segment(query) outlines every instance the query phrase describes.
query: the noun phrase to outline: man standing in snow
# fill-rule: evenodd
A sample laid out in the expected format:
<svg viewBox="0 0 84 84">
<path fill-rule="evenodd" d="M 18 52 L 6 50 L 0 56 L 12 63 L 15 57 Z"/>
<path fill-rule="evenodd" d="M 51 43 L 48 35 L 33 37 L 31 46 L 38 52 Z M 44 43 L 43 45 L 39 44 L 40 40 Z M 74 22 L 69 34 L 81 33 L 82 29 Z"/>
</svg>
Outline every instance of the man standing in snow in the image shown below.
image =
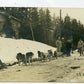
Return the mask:
<svg viewBox="0 0 84 84">
<path fill-rule="evenodd" d="M 69 40 L 67 40 L 66 45 L 66 52 L 67 56 L 68 56 L 72 55 L 70 54 L 72 46 L 72 42 Z"/>
<path fill-rule="evenodd" d="M 78 46 L 77 47 L 79 51 L 81 57 L 82 54 L 83 56 L 83 50 L 84 44 L 82 40 L 80 39 L 78 43 Z"/>
<path fill-rule="evenodd" d="M 57 52 L 61 52 L 62 44 L 60 37 L 58 37 L 58 40 L 56 42 Z"/>
<path fill-rule="evenodd" d="M 66 45 L 64 37 L 62 37 L 62 51 L 64 55 L 66 50 Z"/>
</svg>

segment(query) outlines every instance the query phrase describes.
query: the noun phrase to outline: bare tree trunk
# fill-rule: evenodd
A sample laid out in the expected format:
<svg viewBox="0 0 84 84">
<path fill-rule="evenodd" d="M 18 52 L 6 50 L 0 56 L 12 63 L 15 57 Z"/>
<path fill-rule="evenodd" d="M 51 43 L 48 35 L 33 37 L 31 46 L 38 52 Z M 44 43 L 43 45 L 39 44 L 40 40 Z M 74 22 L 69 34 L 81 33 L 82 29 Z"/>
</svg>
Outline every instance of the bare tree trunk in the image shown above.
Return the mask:
<svg viewBox="0 0 84 84">
<path fill-rule="evenodd" d="M 60 8 L 60 38 L 61 36 L 61 31 L 62 29 L 61 26 L 62 28 L 61 23 L 61 16 L 62 10 Z"/>
<path fill-rule="evenodd" d="M 35 40 L 34 35 L 31 23 L 30 24 L 30 28 L 32 33 L 32 38 L 34 42 Z"/>
</svg>

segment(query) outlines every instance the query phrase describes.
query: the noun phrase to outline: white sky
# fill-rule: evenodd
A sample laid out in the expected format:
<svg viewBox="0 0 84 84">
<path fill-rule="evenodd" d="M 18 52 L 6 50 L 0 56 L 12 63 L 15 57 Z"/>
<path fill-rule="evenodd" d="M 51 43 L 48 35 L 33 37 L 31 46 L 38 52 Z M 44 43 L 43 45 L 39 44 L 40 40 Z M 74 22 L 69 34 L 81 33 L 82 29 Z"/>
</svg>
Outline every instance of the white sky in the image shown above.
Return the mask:
<svg viewBox="0 0 84 84">
<path fill-rule="evenodd" d="M 62 18 L 64 18 L 67 14 L 72 18 L 70 19 L 75 18 L 78 20 L 80 20 L 84 25 L 84 8 L 62 8 L 52 7 L 47 8 L 50 10 L 52 16 L 53 16 L 54 12 L 56 17 L 59 16 L 60 12 L 60 8 L 62 11 Z M 44 9 L 45 9 L 45 8 L 44 7 Z"/>
<path fill-rule="evenodd" d="M 72 18 L 77 18 L 75 19 L 80 20 L 84 25 L 84 0 L 0 0 L 0 7 L 4 6 L 9 7 L 64 7 L 66 8 L 61 8 L 62 10 L 62 17 L 64 17 L 68 12 L 68 15 Z M 59 12 L 60 8 L 49 8 L 51 12 L 51 14 L 52 16 L 54 12 L 55 13 L 57 17 L 58 15 L 59 17 Z"/>
</svg>

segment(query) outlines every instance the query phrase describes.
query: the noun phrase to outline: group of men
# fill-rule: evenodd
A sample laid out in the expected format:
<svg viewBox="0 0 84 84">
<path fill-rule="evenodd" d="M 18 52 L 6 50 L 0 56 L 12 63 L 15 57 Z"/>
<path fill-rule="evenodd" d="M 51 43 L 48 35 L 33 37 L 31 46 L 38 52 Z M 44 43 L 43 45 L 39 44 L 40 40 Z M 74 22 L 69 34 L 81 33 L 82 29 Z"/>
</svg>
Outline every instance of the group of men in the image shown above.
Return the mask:
<svg viewBox="0 0 84 84">
<path fill-rule="evenodd" d="M 57 41 L 56 39 L 56 43 L 57 51 L 58 53 L 63 52 L 63 54 L 67 54 L 67 56 L 70 56 L 71 49 L 72 43 L 70 40 L 67 40 L 65 44 L 65 39 L 63 37 L 61 41 L 61 39 L 59 36 Z"/>
<path fill-rule="evenodd" d="M 64 38 L 61 39 L 59 36 L 57 41 L 56 39 L 56 43 L 57 51 L 58 53 L 62 52 L 62 53 L 67 55 L 68 56 L 72 55 L 70 54 L 72 49 L 73 49 L 72 44 L 73 44 L 71 39 L 67 39 L 66 42 Z M 84 42 L 80 39 L 78 42 L 77 48 L 79 53 L 80 53 L 80 56 L 83 55 L 84 47 Z"/>
</svg>

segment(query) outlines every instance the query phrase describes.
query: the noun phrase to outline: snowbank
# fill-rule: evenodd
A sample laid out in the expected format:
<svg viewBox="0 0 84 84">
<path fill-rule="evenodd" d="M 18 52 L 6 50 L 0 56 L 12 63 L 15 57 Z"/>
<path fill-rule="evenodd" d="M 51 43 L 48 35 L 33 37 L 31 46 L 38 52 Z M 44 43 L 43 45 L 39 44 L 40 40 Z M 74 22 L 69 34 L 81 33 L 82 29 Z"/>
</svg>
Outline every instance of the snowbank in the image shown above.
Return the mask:
<svg viewBox="0 0 84 84">
<path fill-rule="evenodd" d="M 52 49 L 54 51 L 57 49 L 55 48 L 42 43 L 29 40 L 20 39 L 18 40 L 13 39 L 9 38 L 4 38 L 0 37 L 0 59 L 3 61 L 1 62 L 8 63 L 17 61 L 16 58 L 17 53 L 21 52 L 21 53 L 25 54 L 27 52 L 33 52 L 34 54 L 34 58 L 38 58 L 37 50 L 38 51 L 39 50 L 43 52 L 47 52 L 47 50 Z"/>
</svg>

